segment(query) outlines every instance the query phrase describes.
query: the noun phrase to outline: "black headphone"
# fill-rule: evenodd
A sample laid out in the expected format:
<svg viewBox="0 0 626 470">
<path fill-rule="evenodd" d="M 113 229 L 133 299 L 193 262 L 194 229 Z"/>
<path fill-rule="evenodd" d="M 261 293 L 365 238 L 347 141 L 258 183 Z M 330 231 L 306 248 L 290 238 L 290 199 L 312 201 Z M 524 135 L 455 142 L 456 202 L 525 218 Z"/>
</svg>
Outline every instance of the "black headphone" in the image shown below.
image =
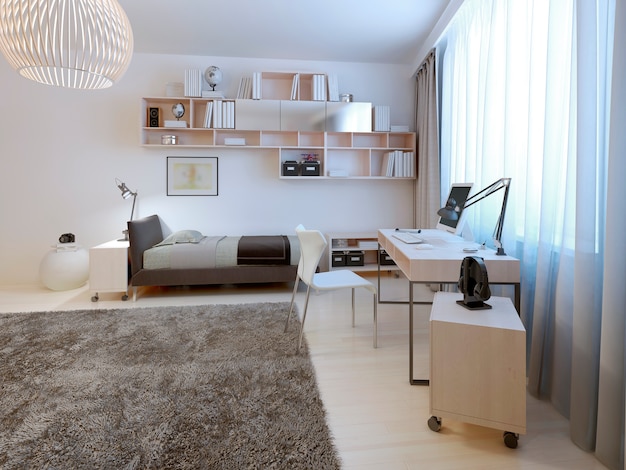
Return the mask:
<svg viewBox="0 0 626 470">
<path fill-rule="evenodd" d="M 471 302 L 481 302 L 489 299 L 491 296 L 486 266 L 483 258 L 476 256 L 468 256 L 462 260 L 458 285 L 459 291 L 464 294 L 466 304 L 468 300 Z"/>
</svg>

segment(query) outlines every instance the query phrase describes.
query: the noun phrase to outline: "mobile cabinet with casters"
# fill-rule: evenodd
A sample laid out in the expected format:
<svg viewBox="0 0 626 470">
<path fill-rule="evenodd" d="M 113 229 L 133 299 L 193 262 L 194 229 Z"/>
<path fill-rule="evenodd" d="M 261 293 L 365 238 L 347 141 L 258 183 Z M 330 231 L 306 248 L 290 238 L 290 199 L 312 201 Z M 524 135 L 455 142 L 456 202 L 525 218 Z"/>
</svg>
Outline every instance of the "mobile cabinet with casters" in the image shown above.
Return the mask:
<svg viewBox="0 0 626 470">
<path fill-rule="evenodd" d="M 430 320 L 430 415 L 428 425 L 431 430 L 440 431 L 443 417 L 501 430 L 506 447 L 517 448 L 519 434 L 526 434 L 526 334 L 525 329 L 510 299 L 505 297 L 492 297 L 486 302 L 493 308 L 472 310 L 456 303 L 463 295 L 457 293 L 437 292 L 433 301 Z"/>
<path fill-rule="evenodd" d="M 122 300 L 128 300 L 128 259 L 129 241 L 123 240 L 113 240 L 96 246 L 89 249 L 89 285 L 92 295 L 91 300 L 96 303 L 99 299 L 99 294 L 107 292 L 122 292 Z"/>
</svg>

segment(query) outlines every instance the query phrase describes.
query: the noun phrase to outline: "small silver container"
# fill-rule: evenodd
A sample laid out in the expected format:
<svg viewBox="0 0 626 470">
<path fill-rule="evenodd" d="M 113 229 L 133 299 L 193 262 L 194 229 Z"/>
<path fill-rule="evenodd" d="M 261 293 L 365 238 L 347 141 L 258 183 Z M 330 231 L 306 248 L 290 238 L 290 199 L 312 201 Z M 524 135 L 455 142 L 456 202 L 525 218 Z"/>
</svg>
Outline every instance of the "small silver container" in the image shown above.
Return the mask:
<svg viewBox="0 0 626 470">
<path fill-rule="evenodd" d="M 341 94 L 340 97 L 340 101 L 343 102 L 352 102 L 353 100 L 353 95 L 351 94 Z"/>
<path fill-rule="evenodd" d="M 349 246 L 348 241 L 348 239 L 333 239 L 333 248 L 346 248 Z"/>
<path fill-rule="evenodd" d="M 174 135 L 162 135 L 161 139 L 161 143 L 164 145 L 174 145 L 178 144 L 178 136 Z"/>
</svg>

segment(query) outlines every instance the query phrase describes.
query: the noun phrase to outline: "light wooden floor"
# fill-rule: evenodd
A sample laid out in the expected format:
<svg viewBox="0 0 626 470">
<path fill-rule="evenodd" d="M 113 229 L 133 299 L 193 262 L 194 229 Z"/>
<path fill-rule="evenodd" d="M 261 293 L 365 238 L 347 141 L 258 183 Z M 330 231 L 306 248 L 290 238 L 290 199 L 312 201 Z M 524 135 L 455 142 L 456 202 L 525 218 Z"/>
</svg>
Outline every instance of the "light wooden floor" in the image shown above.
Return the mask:
<svg viewBox="0 0 626 470">
<path fill-rule="evenodd" d="M 605 469 L 592 455 L 579 450 L 569 439 L 566 420 L 556 413 L 551 405 L 527 396 L 527 434 L 520 436 L 518 449 L 505 448 L 500 431 L 443 419 L 441 432 L 435 433 L 426 426 L 429 415 L 428 387 L 410 385 L 408 365 L 408 321 L 407 306 L 403 304 L 379 304 L 379 349 L 372 348 L 372 296 L 364 290 L 357 294 L 357 323 L 355 329 L 351 327 L 349 290 L 311 296 L 305 330 L 330 426 L 346 470 L 489 469 Z M 292 285 L 273 285 L 260 287 L 230 287 L 151 289 L 140 295 L 137 302 L 121 302 L 119 294 L 100 294 L 100 301 L 92 304 L 87 287 L 65 292 L 55 292 L 31 286 L 0 287 L 0 312 L 24 312 L 44 310 L 88 309 L 212 303 L 240 303 L 266 301 L 290 301 Z M 416 328 L 415 377 L 425 377 L 428 373 L 428 307 L 417 307 Z M 406 280 L 384 275 L 381 298 L 401 300 L 407 298 Z M 421 299 L 432 295 L 431 290 L 422 288 L 418 294 Z M 304 294 L 300 289 L 297 302 L 302 311 Z"/>
</svg>

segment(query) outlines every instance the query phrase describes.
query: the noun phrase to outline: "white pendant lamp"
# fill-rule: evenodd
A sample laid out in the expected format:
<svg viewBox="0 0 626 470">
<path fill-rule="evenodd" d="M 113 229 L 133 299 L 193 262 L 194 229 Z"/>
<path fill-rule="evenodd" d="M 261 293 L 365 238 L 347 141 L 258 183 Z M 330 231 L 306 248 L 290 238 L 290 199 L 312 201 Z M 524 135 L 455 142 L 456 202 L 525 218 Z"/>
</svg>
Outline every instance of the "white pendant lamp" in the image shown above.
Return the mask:
<svg viewBox="0 0 626 470">
<path fill-rule="evenodd" d="M 48 85 L 82 89 L 100 89 L 109 87 L 124 74 L 131 60 L 133 48 L 133 37 L 130 23 L 123 9 L 116 0 L 0 0 L 0 50 L 10 65 L 24 77 Z"/>
</svg>

